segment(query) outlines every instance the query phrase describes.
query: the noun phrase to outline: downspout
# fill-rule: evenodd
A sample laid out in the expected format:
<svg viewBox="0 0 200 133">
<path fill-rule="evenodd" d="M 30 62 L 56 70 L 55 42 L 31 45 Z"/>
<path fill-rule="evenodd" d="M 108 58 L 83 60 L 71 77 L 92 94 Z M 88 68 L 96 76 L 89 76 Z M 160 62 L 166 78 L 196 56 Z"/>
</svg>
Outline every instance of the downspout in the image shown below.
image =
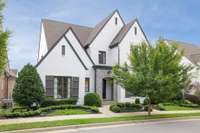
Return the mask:
<svg viewBox="0 0 200 133">
<path fill-rule="evenodd" d="M 94 90 L 96 94 L 96 89 L 97 91 L 96 86 L 96 68 L 94 68 Z"/>
</svg>

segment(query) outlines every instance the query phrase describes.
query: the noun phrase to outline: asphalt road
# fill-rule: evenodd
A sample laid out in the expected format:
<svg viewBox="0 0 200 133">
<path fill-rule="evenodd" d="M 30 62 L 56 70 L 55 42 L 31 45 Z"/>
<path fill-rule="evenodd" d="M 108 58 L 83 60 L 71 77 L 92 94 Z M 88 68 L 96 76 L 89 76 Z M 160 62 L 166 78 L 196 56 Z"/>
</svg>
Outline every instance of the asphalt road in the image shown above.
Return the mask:
<svg viewBox="0 0 200 133">
<path fill-rule="evenodd" d="M 190 120 L 176 120 L 157 122 L 152 122 L 131 124 L 127 124 L 108 126 L 99 127 L 85 128 L 71 129 L 52 131 L 48 131 L 48 133 L 200 133 L 200 119 L 192 119 Z"/>
</svg>

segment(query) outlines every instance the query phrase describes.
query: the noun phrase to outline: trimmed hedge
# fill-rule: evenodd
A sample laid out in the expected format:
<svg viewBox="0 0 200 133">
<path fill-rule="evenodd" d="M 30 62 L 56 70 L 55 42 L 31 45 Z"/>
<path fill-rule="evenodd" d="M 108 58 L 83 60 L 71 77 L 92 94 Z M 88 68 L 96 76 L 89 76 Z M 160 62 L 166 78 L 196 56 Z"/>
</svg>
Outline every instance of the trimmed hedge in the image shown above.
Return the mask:
<svg viewBox="0 0 200 133">
<path fill-rule="evenodd" d="M 141 111 L 143 107 L 141 106 L 143 105 L 132 103 L 127 102 L 125 103 L 114 103 L 110 106 L 110 110 L 117 113 L 124 112 L 134 112 Z"/>
<path fill-rule="evenodd" d="M 60 105 L 58 106 L 52 106 L 41 108 L 37 110 L 33 111 L 21 112 L 5 112 L 4 116 L 3 117 L 9 118 L 24 117 L 38 116 L 43 114 L 44 113 L 55 110 L 68 109 L 83 109 L 89 111 L 91 111 L 93 113 L 99 113 L 99 109 L 95 107 L 86 106 L 72 105 Z"/>
<path fill-rule="evenodd" d="M 95 93 L 89 93 L 85 95 L 84 100 L 84 105 L 90 106 L 94 106 L 101 107 L 102 103 L 101 99 L 99 95 Z"/>
<path fill-rule="evenodd" d="M 48 99 L 44 100 L 44 101 L 41 105 L 41 107 L 45 107 L 49 106 L 60 105 L 70 104 L 75 105 L 76 104 L 78 99 L 76 98 L 68 98 L 66 99 L 58 99 L 60 100 L 54 99 Z"/>
</svg>

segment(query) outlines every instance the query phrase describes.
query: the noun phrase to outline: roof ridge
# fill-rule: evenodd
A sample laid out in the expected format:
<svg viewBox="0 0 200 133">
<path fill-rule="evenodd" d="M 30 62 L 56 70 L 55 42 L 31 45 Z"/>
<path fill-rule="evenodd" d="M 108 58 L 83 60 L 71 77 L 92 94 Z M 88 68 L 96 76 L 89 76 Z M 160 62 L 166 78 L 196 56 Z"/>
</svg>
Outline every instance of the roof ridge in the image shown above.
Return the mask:
<svg viewBox="0 0 200 133">
<path fill-rule="evenodd" d="M 110 14 L 107 16 L 102 20 L 98 23 L 96 24 L 93 30 L 88 38 L 88 40 L 86 42 L 86 47 L 88 47 L 98 35 L 104 27 L 109 21 L 115 13 L 118 13 L 120 17 L 120 14 L 118 10 L 117 9 L 115 10 Z M 121 18 L 123 22 L 124 23 L 123 19 Z"/>
<path fill-rule="evenodd" d="M 121 43 L 121 41 L 127 33 L 132 26 L 137 20 L 138 19 L 133 19 L 135 20 L 132 20 L 123 26 L 114 38 L 111 43 L 109 47 L 112 48 L 116 46 L 120 41 Z M 128 27 L 127 31 L 125 28 L 127 28 Z M 121 37 L 118 36 L 122 35 L 121 36 Z M 125 30 L 124 32 L 122 31 Z"/>
<path fill-rule="evenodd" d="M 93 29 L 95 27 L 91 27 L 83 25 L 75 24 L 61 21 L 50 19 L 42 18 L 41 20 L 42 22 L 47 21 L 55 22 L 65 24 L 76 26 L 82 27 L 89 28 Z"/>
<path fill-rule="evenodd" d="M 176 40 L 168 39 L 163 38 L 162 40 L 167 41 L 173 41 L 178 43 L 183 44 L 194 46 L 200 49 L 200 47 L 196 44 L 183 41 Z"/>
</svg>

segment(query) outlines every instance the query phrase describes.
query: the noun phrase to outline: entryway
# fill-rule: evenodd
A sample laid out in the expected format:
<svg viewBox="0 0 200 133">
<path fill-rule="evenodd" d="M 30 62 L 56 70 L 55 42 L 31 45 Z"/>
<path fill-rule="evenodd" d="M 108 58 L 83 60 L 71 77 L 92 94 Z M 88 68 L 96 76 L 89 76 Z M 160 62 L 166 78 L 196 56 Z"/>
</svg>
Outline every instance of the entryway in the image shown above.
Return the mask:
<svg viewBox="0 0 200 133">
<path fill-rule="evenodd" d="M 103 82 L 101 83 L 103 83 L 102 88 L 102 97 L 104 101 L 113 101 L 113 91 L 114 93 L 113 88 L 113 79 L 109 77 L 107 78 L 103 78 Z"/>
</svg>

